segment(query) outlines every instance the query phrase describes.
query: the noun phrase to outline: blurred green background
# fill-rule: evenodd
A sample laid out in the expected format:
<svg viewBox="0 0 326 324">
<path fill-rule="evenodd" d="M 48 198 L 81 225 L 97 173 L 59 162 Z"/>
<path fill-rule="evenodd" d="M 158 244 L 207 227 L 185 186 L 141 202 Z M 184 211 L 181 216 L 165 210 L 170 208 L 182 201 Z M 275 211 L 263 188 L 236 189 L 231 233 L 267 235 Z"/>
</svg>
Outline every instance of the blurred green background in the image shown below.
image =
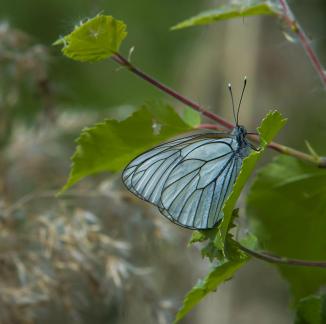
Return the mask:
<svg viewBox="0 0 326 324">
<path fill-rule="evenodd" d="M 185 249 L 190 232 L 173 226 L 154 209 L 133 199 L 122 187 L 119 174 L 104 174 L 84 180 L 61 199 L 54 198 L 54 194 L 65 183 L 69 170 L 70 158 L 75 148 L 74 140 L 83 128 L 108 117 L 123 118 L 146 100 L 159 98 L 170 102 L 177 107 L 181 105 L 110 61 L 92 64 L 74 62 L 63 57 L 59 49 L 51 46 L 58 37 L 67 33 L 82 20 L 102 12 L 123 20 L 128 26 L 128 36 L 121 50 L 127 56 L 131 47 L 135 46 L 131 61 L 151 75 L 208 108 L 231 120 L 232 116 L 230 100 L 226 85 L 232 81 L 236 97 L 240 91 L 245 74 L 249 81 L 241 113 L 241 123 L 253 130 L 268 110 L 278 108 L 290 120 L 278 141 L 303 150 L 306 138 L 318 152 L 325 155 L 324 139 L 326 135 L 326 96 L 318 77 L 297 40 L 273 17 L 257 17 L 228 21 L 209 26 L 170 32 L 169 27 L 201 11 L 220 5 L 223 1 L 136 1 L 67 1 L 57 0 L 39 1 L 3 0 L 0 4 L 0 235 L 0 323 L 170 323 L 185 293 L 208 268 L 195 248 Z M 205 300 L 183 323 L 291 323 L 293 315 L 288 307 L 289 298 L 286 284 L 273 268 L 259 262 L 251 262 L 235 278 Z M 326 2 L 321 0 L 289 2 L 311 40 L 312 45 L 326 66 Z M 264 160 L 269 160 L 274 155 L 269 151 Z"/>
</svg>

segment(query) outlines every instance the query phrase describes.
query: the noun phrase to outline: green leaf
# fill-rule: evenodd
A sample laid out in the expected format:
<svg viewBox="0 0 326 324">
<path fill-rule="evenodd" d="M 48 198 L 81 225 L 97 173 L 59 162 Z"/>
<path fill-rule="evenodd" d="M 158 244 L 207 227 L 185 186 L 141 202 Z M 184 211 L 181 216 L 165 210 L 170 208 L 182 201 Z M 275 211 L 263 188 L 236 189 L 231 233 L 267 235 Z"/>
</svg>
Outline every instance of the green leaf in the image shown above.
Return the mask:
<svg viewBox="0 0 326 324">
<path fill-rule="evenodd" d="M 278 255 L 290 258 L 295 258 L 307 260 L 326 260 L 326 242 L 325 238 L 326 228 L 326 205 L 325 201 L 326 191 L 326 170 L 317 168 L 312 165 L 304 163 L 292 157 L 286 156 L 278 156 L 274 161 L 263 168 L 259 173 L 249 192 L 247 202 L 247 214 L 251 221 L 251 231 L 257 236 L 262 248 Z M 292 267 L 277 265 L 278 269 L 289 283 L 295 300 L 299 299 L 316 292 L 322 285 L 326 285 L 326 269 L 302 267 Z"/>
<path fill-rule="evenodd" d="M 235 18 L 258 15 L 275 15 L 279 14 L 281 10 L 278 5 L 269 1 L 262 1 L 252 0 L 250 1 L 240 1 L 236 4 L 230 4 L 214 9 L 203 12 L 176 25 L 171 28 L 172 30 L 176 30 L 188 27 L 200 25 L 204 25 L 211 24 L 217 21 Z"/>
<path fill-rule="evenodd" d="M 198 242 L 202 242 L 209 239 L 213 240 L 216 234 L 216 230 L 214 229 L 204 229 L 206 230 L 202 230 L 194 231 L 192 232 L 192 236 L 189 242 L 189 244 L 192 244 Z"/>
<path fill-rule="evenodd" d="M 243 187 L 253 170 L 255 164 L 262 154 L 267 145 L 285 124 L 287 120 L 282 118 L 281 114 L 277 111 L 273 111 L 266 116 L 258 130 L 261 140 L 261 150 L 258 152 L 254 151 L 245 159 L 243 165 L 232 192 L 223 208 L 224 216 L 221 224 L 218 228 L 207 231 L 196 232 L 191 239 L 191 243 L 196 242 L 201 242 L 209 238 L 208 244 L 202 250 L 202 255 L 212 259 L 216 258 L 225 261 L 222 265 L 216 266 L 207 277 L 193 288 L 185 298 L 183 305 L 176 317 L 175 324 L 181 319 L 200 301 L 210 292 L 214 291 L 222 282 L 231 278 L 234 273 L 245 263 L 250 259 L 239 249 L 238 244 L 232 237 L 229 231 L 233 226 L 233 221 L 237 214 L 237 210 L 233 209 Z M 248 241 L 248 245 L 253 245 L 253 235 Z"/>
<path fill-rule="evenodd" d="M 239 249 L 239 243 L 234 239 L 232 234 L 228 233 L 226 238 L 224 248 L 224 252 L 223 250 L 226 259 L 229 260 L 248 259 L 249 259 L 249 257 L 246 253 Z"/>
<path fill-rule="evenodd" d="M 314 296 L 309 296 L 305 298 L 300 300 L 297 307 L 297 311 L 296 315 L 295 324 L 326 324 L 326 296 L 325 294 L 321 296 L 316 295 Z"/>
<path fill-rule="evenodd" d="M 237 260 L 228 261 L 221 265 L 214 267 L 212 271 L 202 280 L 198 282 L 186 296 L 183 302 L 182 306 L 178 312 L 174 323 L 178 323 L 185 315 L 209 293 L 215 291 L 221 283 L 230 279 L 231 279 L 235 272 L 240 268 L 246 263 L 248 259 L 241 259 Z"/>
<path fill-rule="evenodd" d="M 208 231 L 193 231 L 192 234 L 191 238 L 189 242 L 189 245 L 194 244 L 192 243 L 202 242 L 208 239 L 208 237 L 206 233 Z"/>
<path fill-rule="evenodd" d="M 248 232 L 242 239 L 241 237 L 240 243 L 245 247 L 249 249 L 253 250 L 257 249 L 258 245 L 258 239 L 255 235 L 250 232 Z"/>
<path fill-rule="evenodd" d="M 198 127 L 200 125 L 201 121 L 201 114 L 193 109 L 189 108 L 190 107 L 185 107 L 183 111 L 183 115 L 182 116 L 184 121 L 190 126 L 194 128 Z"/>
<path fill-rule="evenodd" d="M 81 61 L 98 61 L 106 59 L 118 51 L 121 43 L 127 34 L 126 29 L 126 25 L 122 21 L 114 19 L 112 16 L 98 15 L 95 17 L 88 20 L 80 25 L 76 26 L 74 30 L 69 34 L 61 38 L 54 43 L 54 45 L 63 45 L 62 51 L 64 55 L 74 60 Z"/>
<path fill-rule="evenodd" d="M 216 237 L 215 243 L 217 247 L 223 249 L 227 232 L 229 228 L 229 224 L 232 218 L 232 213 L 234 209 L 235 204 L 238 199 L 243 188 L 249 177 L 252 173 L 254 169 L 256 163 L 262 155 L 266 147 L 286 123 L 286 119 L 283 119 L 281 115 L 278 111 L 274 111 L 267 114 L 267 115 L 263 120 L 260 127 L 257 129 L 260 137 L 261 143 L 260 151 L 253 151 L 248 157 L 244 159 L 242 167 L 238 177 L 231 193 L 224 205 L 223 210 L 224 216 L 220 225 L 218 228 L 218 233 Z"/>
<path fill-rule="evenodd" d="M 194 231 L 188 244 L 189 247 L 192 244 L 200 242 L 200 243 L 208 240 L 208 241 L 203 248 L 202 246 L 201 253 L 202 257 L 207 257 L 211 262 L 215 259 L 222 261 L 225 259 L 224 252 L 219 249 L 217 249 L 214 243 L 214 239 L 216 235 L 216 229 L 207 229 L 209 230 Z"/>
<path fill-rule="evenodd" d="M 285 125 L 287 121 L 287 119 L 282 117 L 282 115 L 276 110 L 272 112 L 269 112 L 267 116 L 264 118 L 261 124 L 257 129 L 260 136 L 262 152 L 266 147 L 273 139 L 278 133 Z"/>
<path fill-rule="evenodd" d="M 179 116 L 172 107 L 158 103 L 144 105 L 141 109 L 128 118 L 122 121 L 111 120 L 107 120 L 92 127 L 84 129 L 77 141 L 77 147 L 72 159 L 72 165 L 68 181 L 62 189 L 61 193 L 83 178 L 101 172 L 112 171 L 116 171 L 120 170 L 137 155 L 165 140 L 173 136 L 192 130 Z"/>
<path fill-rule="evenodd" d="M 214 259 L 219 260 L 217 261 L 222 262 L 226 260 L 226 256 L 224 250 L 223 250 L 216 248 L 215 243 L 214 245 L 214 240 L 210 239 L 209 240 L 205 246 L 201 249 L 201 255 L 204 259 L 204 257 L 208 258 L 210 262 L 213 262 Z"/>
</svg>

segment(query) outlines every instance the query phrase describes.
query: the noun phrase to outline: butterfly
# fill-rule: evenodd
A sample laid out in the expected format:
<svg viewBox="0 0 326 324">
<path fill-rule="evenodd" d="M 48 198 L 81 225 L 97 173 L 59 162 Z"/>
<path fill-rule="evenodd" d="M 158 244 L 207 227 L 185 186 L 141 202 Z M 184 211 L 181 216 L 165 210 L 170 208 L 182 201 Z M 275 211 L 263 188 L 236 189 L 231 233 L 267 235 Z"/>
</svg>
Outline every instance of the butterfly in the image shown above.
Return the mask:
<svg viewBox="0 0 326 324">
<path fill-rule="evenodd" d="M 143 153 L 130 162 L 123 171 L 122 179 L 126 187 L 139 198 L 151 203 L 158 207 L 159 211 L 172 222 L 187 228 L 200 230 L 214 228 L 223 218 L 223 206 L 231 191 L 241 168 L 243 159 L 255 148 L 246 138 L 247 134 L 246 128 L 238 124 L 239 111 L 246 83 L 245 78 L 236 118 L 232 91 L 230 83 L 229 86 L 236 125 L 230 134 L 223 133 L 223 138 L 219 132 L 199 133 L 176 139 L 157 146 Z"/>
</svg>

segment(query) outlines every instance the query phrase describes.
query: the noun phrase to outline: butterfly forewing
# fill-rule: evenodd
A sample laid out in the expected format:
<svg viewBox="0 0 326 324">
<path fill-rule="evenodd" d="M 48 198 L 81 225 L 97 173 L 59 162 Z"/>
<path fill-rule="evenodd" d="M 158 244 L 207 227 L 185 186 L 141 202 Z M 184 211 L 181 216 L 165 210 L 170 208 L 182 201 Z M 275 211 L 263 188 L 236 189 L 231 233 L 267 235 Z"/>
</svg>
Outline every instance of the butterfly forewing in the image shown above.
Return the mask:
<svg viewBox="0 0 326 324">
<path fill-rule="evenodd" d="M 124 170 L 122 178 L 128 189 L 140 198 L 152 203 L 158 207 L 162 214 L 172 221 L 182 226 L 194 229 L 205 229 L 214 227 L 223 217 L 222 208 L 225 201 L 231 191 L 242 164 L 242 157 L 238 153 L 239 145 L 233 137 L 218 139 L 216 133 L 193 135 L 162 144 L 142 154 L 133 160 Z"/>
<path fill-rule="evenodd" d="M 165 181 L 169 171 L 181 161 L 180 149 L 184 147 L 184 143 L 188 143 L 199 136 L 194 135 L 175 140 L 158 146 L 142 154 L 134 159 L 125 169 L 122 175 L 123 181 L 129 190 L 139 197 L 156 205 L 159 201 L 162 188 L 161 187 L 162 183 Z"/>
</svg>

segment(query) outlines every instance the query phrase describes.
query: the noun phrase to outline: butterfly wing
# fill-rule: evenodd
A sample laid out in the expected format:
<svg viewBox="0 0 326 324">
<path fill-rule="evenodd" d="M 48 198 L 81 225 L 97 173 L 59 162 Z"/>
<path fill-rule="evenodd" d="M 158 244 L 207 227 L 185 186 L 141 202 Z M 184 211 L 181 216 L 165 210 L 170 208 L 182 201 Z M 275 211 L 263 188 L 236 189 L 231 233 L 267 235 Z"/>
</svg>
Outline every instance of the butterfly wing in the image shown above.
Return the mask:
<svg viewBox="0 0 326 324">
<path fill-rule="evenodd" d="M 127 166 L 123 172 L 122 177 L 123 182 L 130 191 L 140 198 L 156 205 L 159 205 L 162 187 L 169 173 L 182 159 L 180 151 L 183 147 L 187 146 L 190 142 L 199 138 L 199 135 L 193 135 L 179 139 L 177 139 L 172 141 L 158 146 L 144 153 L 137 157 Z"/>
<path fill-rule="evenodd" d="M 221 211 L 223 204 L 230 192 L 241 167 L 242 159 L 237 153 L 237 142 L 232 138 L 219 139 L 210 137 L 206 135 L 189 136 L 166 143 L 144 153 L 132 161 L 125 169 L 122 176 L 124 182 L 128 189 L 140 198 L 152 203 L 160 209 L 161 213 L 174 222 L 182 226 L 194 229 L 204 229 L 214 227 L 223 216 Z"/>
<path fill-rule="evenodd" d="M 219 140 L 201 141 L 186 154 L 183 159 L 170 173 L 164 185 L 161 196 L 161 202 L 159 206 L 161 213 L 177 224 L 193 229 L 205 229 L 212 228 L 223 218 L 222 208 L 225 201 L 232 189 L 234 183 L 241 167 L 242 159 L 237 153 L 237 143 L 232 139 Z"/>
</svg>

